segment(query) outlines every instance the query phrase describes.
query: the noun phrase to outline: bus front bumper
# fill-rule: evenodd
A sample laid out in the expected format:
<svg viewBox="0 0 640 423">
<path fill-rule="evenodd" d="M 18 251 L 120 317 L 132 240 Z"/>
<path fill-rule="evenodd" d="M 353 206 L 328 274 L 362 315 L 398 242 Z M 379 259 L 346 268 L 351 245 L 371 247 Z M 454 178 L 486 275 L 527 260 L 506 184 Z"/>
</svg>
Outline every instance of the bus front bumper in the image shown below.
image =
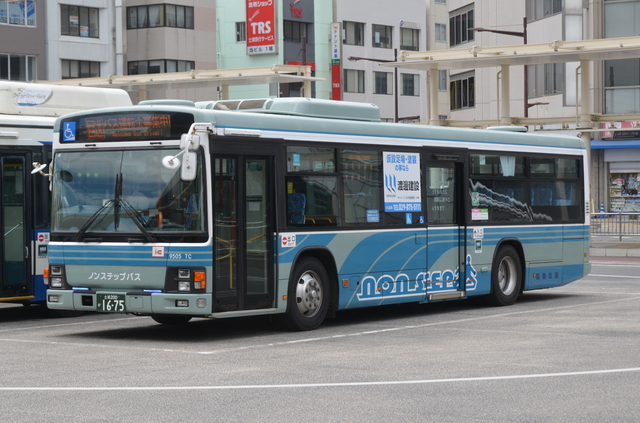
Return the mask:
<svg viewBox="0 0 640 423">
<path fill-rule="evenodd" d="M 212 307 L 212 295 L 208 293 L 195 294 L 181 293 L 126 293 L 122 292 L 55 290 L 48 289 L 47 294 L 47 307 L 54 310 L 72 310 L 114 313 L 128 313 L 149 315 L 154 314 L 177 314 L 197 316 L 210 315 Z"/>
</svg>

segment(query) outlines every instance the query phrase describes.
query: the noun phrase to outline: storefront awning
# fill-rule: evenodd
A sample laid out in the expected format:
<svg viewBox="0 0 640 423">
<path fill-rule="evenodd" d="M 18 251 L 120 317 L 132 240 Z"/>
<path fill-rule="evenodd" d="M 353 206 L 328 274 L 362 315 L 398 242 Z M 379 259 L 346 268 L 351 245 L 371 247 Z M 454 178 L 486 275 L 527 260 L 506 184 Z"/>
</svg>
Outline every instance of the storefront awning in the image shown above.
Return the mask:
<svg viewBox="0 0 640 423">
<path fill-rule="evenodd" d="M 640 148 L 640 140 L 611 141 L 597 140 L 591 140 L 591 149 L 629 149 Z"/>
</svg>

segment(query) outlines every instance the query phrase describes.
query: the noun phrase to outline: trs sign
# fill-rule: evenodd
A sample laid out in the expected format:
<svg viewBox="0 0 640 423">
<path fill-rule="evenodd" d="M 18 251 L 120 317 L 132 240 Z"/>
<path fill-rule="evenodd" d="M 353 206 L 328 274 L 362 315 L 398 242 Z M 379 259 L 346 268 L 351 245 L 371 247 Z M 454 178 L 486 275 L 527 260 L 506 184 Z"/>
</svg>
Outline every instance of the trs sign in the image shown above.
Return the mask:
<svg viewBox="0 0 640 423">
<path fill-rule="evenodd" d="M 246 5 L 246 14 L 247 20 L 246 24 L 247 32 L 247 55 L 276 53 L 276 39 L 275 32 L 276 28 L 275 15 L 275 0 L 247 0 Z"/>
</svg>

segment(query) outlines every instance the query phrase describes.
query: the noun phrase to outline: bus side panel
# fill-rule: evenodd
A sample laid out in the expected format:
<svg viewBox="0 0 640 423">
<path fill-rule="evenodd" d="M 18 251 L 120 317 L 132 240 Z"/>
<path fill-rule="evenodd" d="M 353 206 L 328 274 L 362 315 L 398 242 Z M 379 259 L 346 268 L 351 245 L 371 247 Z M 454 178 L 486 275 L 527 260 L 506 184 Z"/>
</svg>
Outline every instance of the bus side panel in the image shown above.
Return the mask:
<svg viewBox="0 0 640 423">
<path fill-rule="evenodd" d="M 279 259 L 282 279 L 286 276 L 283 272 L 290 268 L 290 262 L 305 248 L 323 248 L 329 250 L 335 259 L 338 272 L 339 290 L 339 308 L 344 309 L 407 302 L 418 302 L 424 299 L 426 291 L 425 283 L 426 265 L 426 237 L 424 227 L 406 230 L 374 232 L 370 231 L 358 233 L 352 232 L 333 234 L 329 237 L 325 234 L 287 234 L 296 238 L 296 246 L 288 248 L 281 246 Z"/>
<path fill-rule="evenodd" d="M 561 286 L 581 278 L 588 274 L 589 265 L 584 263 L 584 249 L 588 248 L 589 236 L 588 226 L 582 225 L 569 225 L 565 226 L 536 226 L 490 227 L 476 228 L 476 235 L 473 228 L 469 228 L 467 239 L 467 254 L 471 257 L 467 261 L 467 296 L 485 295 L 491 292 L 491 270 L 497 247 L 504 242 L 510 242 L 522 245 L 524 258 L 525 290 L 529 290 Z M 476 290 L 469 289 L 470 284 L 469 280 L 478 281 Z"/>
<path fill-rule="evenodd" d="M 591 270 L 591 265 L 589 262 L 590 236 L 590 227 L 586 225 L 566 225 L 564 229 L 563 243 L 564 249 L 563 260 L 564 258 L 563 279 L 563 285 L 580 279 L 588 275 Z"/>
</svg>

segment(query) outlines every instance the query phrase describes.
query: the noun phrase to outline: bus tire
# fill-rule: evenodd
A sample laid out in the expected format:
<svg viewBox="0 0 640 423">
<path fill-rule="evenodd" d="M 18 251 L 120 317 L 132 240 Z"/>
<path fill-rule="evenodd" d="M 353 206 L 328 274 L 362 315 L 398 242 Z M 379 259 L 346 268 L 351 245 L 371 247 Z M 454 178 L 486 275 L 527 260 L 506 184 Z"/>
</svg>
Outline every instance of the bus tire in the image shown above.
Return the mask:
<svg viewBox="0 0 640 423">
<path fill-rule="evenodd" d="M 318 259 L 311 257 L 305 257 L 297 262 L 289 282 L 286 313 L 283 317 L 283 323 L 287 329 L 303 331 L 316 329 L 324 320 L 327 314 L 330 300 L 329 277 L 325 268 Z"/>
<path fill-rule="evenodd" d="M 498 306 L 506 306 L 514 304 L 522 289 L 522 265 L 520 257 L 514 247 L 507 245 L 500 248 L 496 255 L 492 266 L 491 283 L 491 293 L 489 297 L 491 304 Z"/>
<path fill-rule="evenodd" d="M 150 317 L 155 321 L 163 325 L 180 325 L 188 323 L 191 319 L 191 316 L 181 315 L 157 314 Z"/>
</svg>

